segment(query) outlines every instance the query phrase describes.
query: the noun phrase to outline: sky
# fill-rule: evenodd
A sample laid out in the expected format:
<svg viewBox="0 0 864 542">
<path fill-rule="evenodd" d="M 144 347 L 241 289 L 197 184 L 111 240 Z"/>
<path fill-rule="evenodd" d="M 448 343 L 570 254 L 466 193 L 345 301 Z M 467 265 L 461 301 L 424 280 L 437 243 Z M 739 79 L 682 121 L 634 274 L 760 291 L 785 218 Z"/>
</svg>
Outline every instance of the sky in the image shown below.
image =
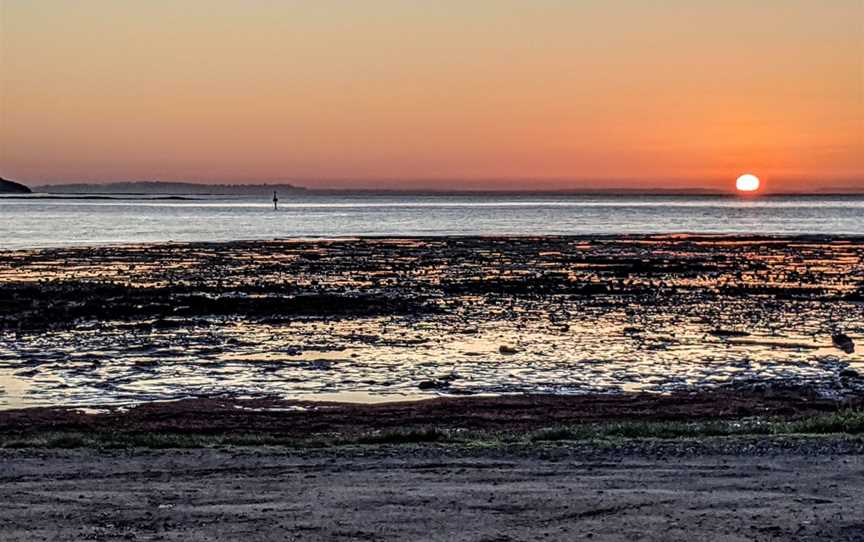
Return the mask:
<svg viewBox="0 0 864 542">
<path fill-rule="evenodd" d="M 741 172 L 755 172 L 773 191 L 864 189 L 864 0 L 486 0 L 462 1 L 440 0 L 149 0 L 145 3 L 110 0 L 0 0 L 0 176 L 33 184 L 145 180 L 233 183 L 294 182 L 311 187 L 485 189 L 662 188 L 727 188 Z"/>
</svg>

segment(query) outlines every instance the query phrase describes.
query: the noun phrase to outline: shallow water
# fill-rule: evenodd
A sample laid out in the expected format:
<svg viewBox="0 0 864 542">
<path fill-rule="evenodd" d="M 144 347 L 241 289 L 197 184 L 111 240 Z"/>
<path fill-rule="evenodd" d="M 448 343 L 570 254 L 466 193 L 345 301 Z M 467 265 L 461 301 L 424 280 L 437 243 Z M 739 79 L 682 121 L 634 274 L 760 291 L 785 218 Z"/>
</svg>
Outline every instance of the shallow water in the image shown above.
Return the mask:
<svg viewBox="0 0 864 542">
<path fill-rule="evenodd" d="M 657 392 L 735 385 L 805 385 L 833 394 L 864 388 L 864 380 L 843 377 L 844 370 L 864 373 L 864 304 L 855 297 L 864 283 L 864 243 L 845 241 L 659 238 L 597 241 L 570 238 L 523 240 L 449 239 L 263 243 L 61 250 L 0 253 L 0 285 L 40 284 L 31 303 L 15 290 L 5 303 L 22 303 L 0 333 L 0 408 L 36 405 L 100 405 L 222 394 L 361 401 L 405 399 L 445 394 L 622 392 L 635 390 Z M 413 300 L 435 309 L 313 315 L 245 313 L 261 300 L 323 292 L 345 296 L 345 304 L 361 303 L 360 293 Z M 234 314 L 177 313 L 193 299 L 183 292 L 205 292 L 209 298 L 231 301 Z M 94 290 L 96 312 L 65 321 L 66 310 L 83 302 L 75 295 L 95 285 L 117 285 L 118 291 Z M 832 344 L 831 333 L 843 329 L 859 346 L 848 355 Z M 164 316 L 136 310 L 152 303 L 166 305 Z M 45 302 L 47 322 L 24 313 Z M 98 312 L 137 295 L 122 311 Z M 171 284 L 177 293 L 153 290 Z M 500 352 L 505 344 L 516 353 Z"/>
<path fill-rule="evenodd" d="M 864 355 L 846 355 L 833 347 L 826 335 L 783 332 L 775 335 L 730 339 L 712 337 L 705 325 L 685 329 L 659 314 L 643 320 L 644 332 L 626 333 L 620 315 L 581 315 L 552 326 L 535 314 L 515 322 L 489 322 L 470 335 L 452 334 L 460 323 L 444 320 L 421 326 L 389 317 L 337 323 L 307 322 L 281 326 L 216 321 L 206 327 L 142 334 L 108 328 L 79 329 L 47 336 L 0 341 L 0 404 L 6 408 L 27 405 L 99 405 L 229 393 L 244 396 L 270 394 L 285 397 L 367 401 L 403 399 L 437 395 L 522 392 L 543 393 L 572 393 L 630 391 L 666 392 L 740 382 L 781 381 L 797 385 L 832 386 L 841 370 L 851 367 L 864 368 Z M 422 391 L 419 384 L 431 380 L 447 387 Z M 500 354 L 499 345 L 515 346 L 516 354 Z M 854 335 L 859 344 L 864 343 L 864 335 Z M 569 323 L 571 329 L 558 328 L 561 323 Z"/>
<path fill-rule="evenodd" d="M 492 195 L 423 195 L 284 195 L 277 213 L 267 198 L 232 197 L 204 197 L 188 201 L 144 199 L 126 200 L 45 199 L 35 196 L 25 199 L 0 198 L 0 248 L 18 248 L 179 241 L 217 241 L 309 237 L 467 235 L 577 235 L 691 232 L 700 233 L 864 235 L 864 196 L 811 196 L 746 198 L 710 196 Z"/>
</svg>

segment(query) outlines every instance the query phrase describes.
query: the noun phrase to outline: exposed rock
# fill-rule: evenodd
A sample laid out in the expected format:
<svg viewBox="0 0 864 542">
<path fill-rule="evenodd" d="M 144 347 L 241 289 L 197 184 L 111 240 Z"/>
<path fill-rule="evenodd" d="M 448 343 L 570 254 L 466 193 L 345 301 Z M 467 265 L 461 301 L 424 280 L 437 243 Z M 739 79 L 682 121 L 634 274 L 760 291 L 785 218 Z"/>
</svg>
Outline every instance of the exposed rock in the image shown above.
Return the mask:
<svg viewBox="0 0 864 542">
<path fill-rule="evenodd" d="M 450 382 L 439 380 L 426 380 L 428 381 L 423 381 L 418 384 L 418 388 L 422 390 L 439 389 L 445 389 L 450 387 Z"/>
<path fill-rule="evenodd" d="M 837 333 L 832 336 L 832 341 L 834 346 L 846 353 L 850 354 L 854 353 L 855 347 L 853 340 L 847 335 L 843 333 Z"/>
<path fill-rule="evenodd" d="M 743 337 L 748 336 L 751 334 L 744 331 L 724 329 L 715 329 L 708 332 L 712 335 L 719 337 Z"/>
<path fill-rule="evenodd" d="M 860 379 L 861 375 L 855 369 L 847 368 L 842 370 L 839 374 L 840 378 L 855 379 Z"/>
<path fill-rule="evenodd" d="M 518 349 L 514 347 L 507 345 L 501 345 L 499 348 L 499 353 L 506 355 L 512 355 L 518 353 Z"/>
<path fill-rule="evenodd" d="M 118 284 L 95 283 L 90 281 L 60 281 L 49 284 L 0 284 L 0 330 L 62 328 L 84 321 L 112 320 L 117 321 L 152 320 L 148 325 L 152 329 L 169 329 L 210 325 L 205 319 L 216 317 L 236 317 L 268 324 L 283 324 L 294 319 L 308 317 L 352 318 L 391 314 L 417 315 L 434 308 L 418 296 L 389 296 L 363 292 L 347 294 L 299 291 L 294 295 L 277 294 L 253 296 L 222 292 L 214 294 L 197 290 L 193 287 L 149 287 L 133 288 Z"/>
</svg>

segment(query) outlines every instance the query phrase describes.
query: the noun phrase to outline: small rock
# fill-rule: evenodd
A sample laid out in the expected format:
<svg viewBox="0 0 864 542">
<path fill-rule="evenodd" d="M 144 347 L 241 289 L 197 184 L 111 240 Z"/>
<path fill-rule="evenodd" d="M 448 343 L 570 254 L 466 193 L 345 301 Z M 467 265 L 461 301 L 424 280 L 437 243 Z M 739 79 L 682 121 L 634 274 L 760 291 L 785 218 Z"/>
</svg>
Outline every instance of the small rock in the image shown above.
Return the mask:
<svg viewBox="0 0 864 542">
<path fill-rule="evenodd" d="M 518 353 L 518 350 L 514 347 L 507 345 L 501 345 L 499 348 L 499 353 L 505 355 L 512 355 Z"/>
<path fill-rule="evenodd" d="M 853 340 L 847 335 L 843 333 L 837 333 L 832 336 L 832 342 L 835 347 L 839 349 L 848 354 L 854 353 L 855 347 Z"/>
<path fill-rule="evenodd" d="M 847 368 L 842 370 L 839 374 L 840 378 L 853 379 L 860 379 L 861 375 L 855 370 L 850 368 Z"/>
<path fill-rule="evenodd" d="M 709 334 L 719 337 L 743 337 L 748 336 L 751 334 L 745 331 L 725 329 L 715 329 L 710 331 L 709 330 Z"/>
<path fill-rule="evenodd" d="M 418 384 L 418 388 L 422 390 L 435 389 L 445 389 L 450 387 L 450 382 L 443 381 L 439 380 L 426 380 L 428 381 L 423 381 Z"/>
</svg>

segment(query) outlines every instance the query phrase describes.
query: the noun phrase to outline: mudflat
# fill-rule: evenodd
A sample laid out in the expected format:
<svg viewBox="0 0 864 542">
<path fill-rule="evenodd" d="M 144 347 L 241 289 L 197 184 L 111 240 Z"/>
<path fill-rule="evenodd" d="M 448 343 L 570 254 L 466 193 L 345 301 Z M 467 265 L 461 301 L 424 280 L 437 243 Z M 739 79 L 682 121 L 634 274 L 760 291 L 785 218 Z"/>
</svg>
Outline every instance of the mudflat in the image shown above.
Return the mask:
<svg viewBox="0 0 864 542">
<path fill-rule="evenodd" d="M 864 392 L 864 238 L 658 235 L 602 237 L 470 237 L 256 241 L 0 251 L 0 408 L 53 405 L 111 405 L 218 395 L 366 401 L 446 395 L 617 393 L 639 391 L 669 393 L 732 386 L 742 390 L 767 384 L 811 387 L 833 397 Z"/>
<path fill-rule="evenodd" d="M 796 442 L 746 439 L 632 443 L 626 446 L 609 448 L 578 444 L 480 449 L 415 446 L 370 447 L 301 451 L 270 448 L 111 451 L 81 450 L 0 450 L 0 539 L 5 541 L 60 540 L 264 540 L 466 540 L 477 541 L 554 540 L 864 540 L 864 459 L 861 440 L 824 438 Z"/>
</svg>

